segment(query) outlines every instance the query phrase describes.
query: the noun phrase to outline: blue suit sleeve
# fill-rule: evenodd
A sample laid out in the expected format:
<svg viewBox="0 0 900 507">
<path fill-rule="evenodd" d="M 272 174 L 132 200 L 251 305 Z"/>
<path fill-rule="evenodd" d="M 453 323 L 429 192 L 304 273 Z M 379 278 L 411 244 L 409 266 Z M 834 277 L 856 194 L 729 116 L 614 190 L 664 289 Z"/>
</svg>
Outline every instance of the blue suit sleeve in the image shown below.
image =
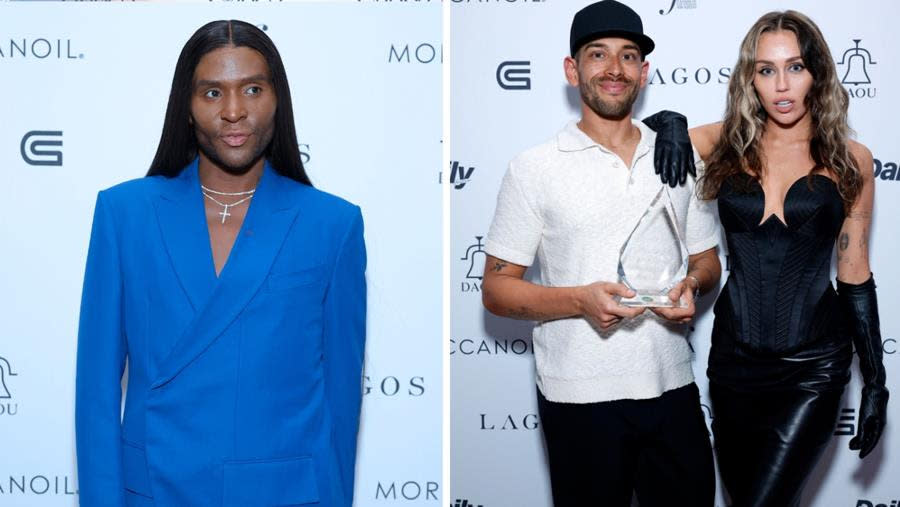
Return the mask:
<svg viewBox="0 0 900 507">
<path fill-rule="evenodd" d="M 84 279 L 78 335 L 75 405 L 76 439 L 80 498 L 81 506 L 125 506 L 121 448 L 121 381 L 125 364 L 126 348 L 122 320 L 122 278 L 120 268 L 120 259 L 113 216 L 101 193 L 97 199 Z"/>
<path fill-rule="evenodd" d="M 363 233 L 363 222 L 360 210 L 356 207 L 351 223 L 340 248 L 324 303 L 324 361 L 326 400 L 330 412 L 332 445 L 336 452 L 340 474 L 339 487 L 343 500 L 337 504 L 351 506 L 353 494 L 355 461 L 362 394 L 361 384 L 366 328 L 366 282 L 365 278 L 366 254 Z"/>
</svg>

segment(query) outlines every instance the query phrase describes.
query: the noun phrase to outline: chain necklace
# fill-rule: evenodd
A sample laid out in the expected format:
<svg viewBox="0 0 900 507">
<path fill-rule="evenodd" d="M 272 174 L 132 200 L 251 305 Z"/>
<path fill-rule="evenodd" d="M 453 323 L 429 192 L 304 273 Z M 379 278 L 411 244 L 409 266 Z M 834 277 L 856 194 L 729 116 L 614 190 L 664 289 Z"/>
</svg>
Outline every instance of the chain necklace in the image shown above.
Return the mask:
<svg viewBox="0 0 900 507">
<path fill-rule="evenodd" d="M 252 195 L 256 190 L 255 188 L 247 191 L 237 192 L 222 192 L 214 190 L 201 184 L 201 189 L 209 193 L 221 196 L 235 196 Z"/>
<path fill-rule="evenodd" d="M 229 209 L 239 205 L 251 199 L 255 192 L 255 188 L 247 191 L 239 192 L 218 192 L 202 185 L 201 184 L 202 194 L 216 204 L 222 207 L 223 211 L 219 212 L 219 215 L 222 216 L 222 224 L 224 224 L 228 216 L 231 216 Z M 210 194 L 222 196 L 247 196 L 232 203 L 222 203 Z"/>
</svg>

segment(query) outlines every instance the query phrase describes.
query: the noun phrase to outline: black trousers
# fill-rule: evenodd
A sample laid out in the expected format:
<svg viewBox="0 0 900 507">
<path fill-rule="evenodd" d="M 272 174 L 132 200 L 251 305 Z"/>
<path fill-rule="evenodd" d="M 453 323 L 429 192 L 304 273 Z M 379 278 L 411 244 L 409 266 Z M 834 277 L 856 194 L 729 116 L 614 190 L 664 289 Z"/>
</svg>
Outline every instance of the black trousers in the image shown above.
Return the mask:
<svg viewBox="0 0 900 507">
<path fill-rule="evenodd" d="M 627 507 L 631 505 L 632 494 L 636 495 L 641 507 L 684 505 L 695 507 L 712 507 L 715 495 L 715 475 L 711 445 L 700 403 L 697 385 L 691 384 L 666 392 L 661 397 L 644 400 L 622 400 L 585 404 L 548 402 L 538 390 L 538 407 L 548 451 L 553 500 L 556 507 L 578 506 Z"/>
</svg>

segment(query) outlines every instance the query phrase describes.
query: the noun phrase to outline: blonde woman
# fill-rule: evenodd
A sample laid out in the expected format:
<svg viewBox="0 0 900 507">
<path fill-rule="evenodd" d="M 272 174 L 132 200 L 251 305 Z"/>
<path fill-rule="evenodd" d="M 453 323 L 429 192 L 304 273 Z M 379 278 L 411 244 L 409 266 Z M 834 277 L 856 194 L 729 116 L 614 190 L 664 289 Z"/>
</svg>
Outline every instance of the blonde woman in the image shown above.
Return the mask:
<svg viewBox="0 0 900 507">
<path fill-rule="evenodd" d="M 829 442 L 850 370 L 853 343 L 858 351 L 864 384 L 857 435 L 849 443 L 864 458 L 876 445 L 885 424 L 887 399 L 874 281 L 868 265 L 868 240 L 874 196 L 873 157 L 866 147 L 851 139 L 847 121 L 848 95 L 837 78 L 832 56 L 818 27 L 801 12 L 769 12 L 755 23 L 744 38 L 729 87 L 725 121 L 692 129 L 690 137 L 707 166 L 698 186 L 703 198 L 717 200 L 731 261 L 730 275 L 717 301 L 708 372 L 714 414 L 713 430 L 721 477 L 735 507 L 797 505 L 806 480 Z M 832 252 L 837 243 L 837 292 L 831 285 Z"/>
</svg>

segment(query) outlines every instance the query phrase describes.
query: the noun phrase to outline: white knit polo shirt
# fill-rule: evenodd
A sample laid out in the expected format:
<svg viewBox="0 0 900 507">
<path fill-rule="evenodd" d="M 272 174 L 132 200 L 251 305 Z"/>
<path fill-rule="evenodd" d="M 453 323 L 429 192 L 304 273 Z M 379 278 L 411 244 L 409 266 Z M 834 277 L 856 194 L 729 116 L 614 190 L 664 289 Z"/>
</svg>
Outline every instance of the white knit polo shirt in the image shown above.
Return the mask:
<svg viewBox="0 0 900 507">
<path fill-rule="evenodd" d="M 618 281 L 617 264 L 620 248 L 662 185 L 653 165 L 655 133 L 640 122 L 632 120 L 642 133 L 630 170 L 617 155 L 591 140 L 573 121 L 552 140 L 526 151 L 512 160 L 501 184 L 496 210 L 485 246 L 487 254 L 520 265 L 529 266 L 538 258 L 542 285 L 563 287 L 585 285 L 599 281 Z M 691 355 L 684 325 L 669 323 L 648 310 L 635 319 L 623 321 L 607 331 L 598 331 L 583 318 L 561 319 L 537 324 L 533 334 L 538 386 L 548 401 L 582 403 L 627 399 L 648 399 L 692 382 Z M 719 234 L 714 204 L 697 199 L 694 180 L 690 177 L 686 184 L 669 190 L 690 255 L 717 246 Z"/>
</svg>

